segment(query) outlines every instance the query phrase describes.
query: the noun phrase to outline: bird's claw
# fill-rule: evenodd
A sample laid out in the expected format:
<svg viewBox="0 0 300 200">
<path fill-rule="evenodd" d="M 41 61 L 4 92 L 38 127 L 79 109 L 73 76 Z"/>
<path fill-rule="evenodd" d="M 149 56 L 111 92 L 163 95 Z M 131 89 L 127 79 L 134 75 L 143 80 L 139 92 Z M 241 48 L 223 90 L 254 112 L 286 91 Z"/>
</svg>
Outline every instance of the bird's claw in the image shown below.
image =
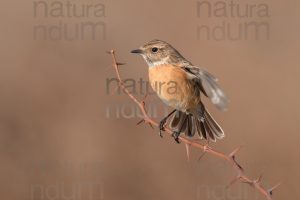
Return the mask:
<svg viewBox="0 0 300 200">
<path fill-rule="evenodd" d="M 179 138 L 180 132 L 176 131 L 174 131 L 172 135 L 177 143 L 179 144 L 180 143 Z"/>
<path fill-rule="evenodd" d="M 166 131 L 165 130 L 164 126 L 166 122 L 165 120 L 162 120 L 159 125 L 159 136 L 162 137 L 164 137 L 162 135 L 162 131 Z"/>
</svg>

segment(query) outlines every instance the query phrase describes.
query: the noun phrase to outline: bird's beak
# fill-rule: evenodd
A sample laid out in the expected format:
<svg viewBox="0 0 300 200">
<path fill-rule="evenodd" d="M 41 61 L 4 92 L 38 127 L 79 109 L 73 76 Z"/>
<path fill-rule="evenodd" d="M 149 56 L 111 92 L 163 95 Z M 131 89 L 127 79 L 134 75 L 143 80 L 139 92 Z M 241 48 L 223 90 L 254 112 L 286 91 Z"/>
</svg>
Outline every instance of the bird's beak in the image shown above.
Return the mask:
<svg viewBox="0 0 300 200">
<path fill-rule="evenodd" d="M 132 50 L 131 53 L 140 54 L 142 54 L 144 52 L 140 49 L 134 49 L 136 50 Z"/>
</svg>

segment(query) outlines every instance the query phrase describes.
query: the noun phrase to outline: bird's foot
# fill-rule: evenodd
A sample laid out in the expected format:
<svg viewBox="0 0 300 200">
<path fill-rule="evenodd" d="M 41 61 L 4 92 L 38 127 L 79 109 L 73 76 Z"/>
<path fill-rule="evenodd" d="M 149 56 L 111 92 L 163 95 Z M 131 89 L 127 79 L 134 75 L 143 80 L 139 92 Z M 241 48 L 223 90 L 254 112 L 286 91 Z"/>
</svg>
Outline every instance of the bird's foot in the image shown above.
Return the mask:
<svg viewBox="0 0 300 200">
<path fill-rule="evenodd" d="M 162 135 L 162 131 L 166 131 L 165 130 L 164 126 L 166 122 L 166 119 L 164 119 L 160 121 L 159 126 L 159 136 L 162 137 L 164 137 Z"/>
<path fill-rule="evenodd" d="M 178 131 L 174 131 L 172 135 L 177 143 L 179 144 L 180 143 L 179 138 L 180 132 Z"/>
</svg>

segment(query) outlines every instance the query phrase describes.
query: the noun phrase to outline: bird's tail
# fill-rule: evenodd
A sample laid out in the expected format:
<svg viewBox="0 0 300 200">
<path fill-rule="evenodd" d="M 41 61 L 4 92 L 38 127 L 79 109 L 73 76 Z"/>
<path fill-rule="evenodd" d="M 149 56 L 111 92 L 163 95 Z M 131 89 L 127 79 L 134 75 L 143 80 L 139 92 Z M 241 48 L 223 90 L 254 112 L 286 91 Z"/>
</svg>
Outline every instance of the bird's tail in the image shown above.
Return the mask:
<svg viewBox="0 0 300 200">
<path fill-rule="evenodd" d="M 216 139 L 222 139 L 225 135 L 224 136 L 224 131 L 222 129 L 205 108 L 203 104 L 201 104 L 199 108 L 195 109 L 197 110 L 191 114 L 185 113 L 186 112 L 176 111 L 175 113 L 170 121 L 170 127 L 175 131 L 177 131 L 181 133 L 185 133 L 185 135 L 189 137 L 193 137 L 195 135 L 196 131 L 200 137 L 200 139 L 204 139 L 208 140 L 209 139 L 213 141 L 216 141 Z"/>
</svg>

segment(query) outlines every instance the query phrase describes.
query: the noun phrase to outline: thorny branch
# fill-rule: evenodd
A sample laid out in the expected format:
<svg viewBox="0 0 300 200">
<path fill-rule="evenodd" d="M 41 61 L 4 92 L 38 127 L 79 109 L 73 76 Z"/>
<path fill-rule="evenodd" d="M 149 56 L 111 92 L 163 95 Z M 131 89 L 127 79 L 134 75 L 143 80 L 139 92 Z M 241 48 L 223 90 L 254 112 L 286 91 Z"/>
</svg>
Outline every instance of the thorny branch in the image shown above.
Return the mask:
<svg viewBox="0 0 300 200">
<path fill-rule="evenodd" d="M 230 186 L 236 182 L 239 181 L 243 183 L 246 183 L 255 189 L 263 195 L 268 200 L 272 200 L 272 196 L 273 192 L 280 184 L 278 184 L 271 188 L 267 189 L 263 186 L 261 182 L 262 180 L 262 176 L 260 176 L 256 179 L 252 179 L 245 174 L 244 170 L 241 166 L 236 160 L 236 154 L 240 151 L 240 147 L 237 148 L 229 154 L 223 153 L 218 151 L 207 145 L 201 144 L 193 140 L 180 136 L 178 139 L 186 145 L 188 158 L 189 156 L 189 148 L 192 147 L 200 149 L 205 153 L 207 153 L 219 158 L 229 163 L 233 167 L 237 174 L 235 178 L 232 180 L 228 186 Z M 120 75 L 119 68 L 120 65 L 124 65 L 126 63 L 121 63 L 117 61 L 114 50 L 110 50 L 108 53 L 112 56 L 113 64 L 112 64 L 115 70 L 119 84 L 119 85 L 127 95 L 128 95 L 130 99 L 136 103 L 142 113 L 143 118 L 138 124 L 143 122 L 148 124 L 152 127 L 154 126 L 158 127 L 160 125 L 148 116 L 145 106 L 145 100 L 140 101 L 128 91 L 129 90 L 125 87 Z M 172 131 L 166 127 L 164 131 L 171 135 Z"/>
</svg>

